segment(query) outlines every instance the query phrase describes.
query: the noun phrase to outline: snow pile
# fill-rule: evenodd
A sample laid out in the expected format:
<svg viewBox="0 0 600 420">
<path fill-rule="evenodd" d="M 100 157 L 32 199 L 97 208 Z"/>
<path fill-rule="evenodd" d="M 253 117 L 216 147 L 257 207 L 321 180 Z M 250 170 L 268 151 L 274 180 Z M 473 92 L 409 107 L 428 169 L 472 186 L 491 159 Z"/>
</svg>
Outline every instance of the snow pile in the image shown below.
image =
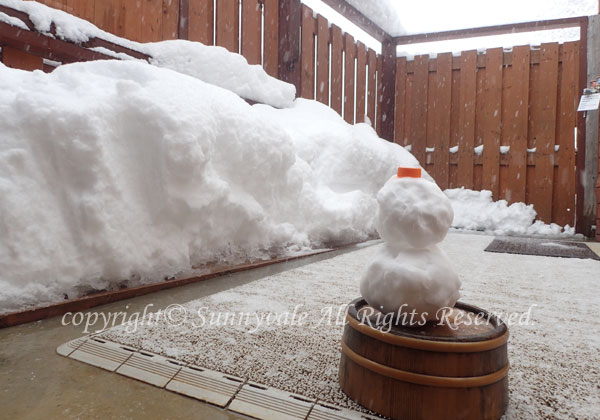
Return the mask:
<svg viewBox="0 0 600 420">
<path fill-rule="evenodd" d="M 241 55 L 231 53 L 223 47 L 206 46 L 200 43 L 181 40 L 174 40 L 144 45 L 144 47 L 153 58 L 151 63 L 161 67 L 165 67 L 194 77 L 237 93 L 241 97 L 281 108 L 291 106 L 296 96 L 295 86 L 269 76 L 260 65 L 249 65 L 246 59 Z"/>
<path fill-rule="evenodd" d="M 399 177 L 393 176 L 382 188 L 376 196 L 379 205 L 376 220 L 376 227 L 385 245 L 368 267 L 360 282 L 360 293 L 370 305 L 384 313 L 395 313 L 399 316 L 398 320 L 405 326 L 421 326 L 427 321 L 439 319 L 439 309 L 453 307 L 459 297 L 460 282 L 447 257 L 436 245 L 445 238 L 453 218 L 453 211 L 449 200 L 436 184 L 421 178 Z"/>
<path fill-rule="evenodd" d="M 491 191 L 476 191 L 460 188 L 458 189 L 448 189 L 444 191 L 450 200 L 454 211 L 454 219 L 452 223 L 452 228 L 488 232 L 498 235 L 516 235 L 551 236 L 567 236 L 574 235 L 574 228 L 567 225 L 563 228 L 556 224 L 546 224 L 539 220 L 534 222 L 537 213 L 532 205 L 527 205 L 523 203 L 514 203 L 509 206 L 506 200 L 493 201 Z"/>
<path fill-rule="evenodd" d="M 371 20 L 387 33 L 393 36 L 405 33 L 404 25 L 401 22 L 401 18 L 399 12 L 398 7 L 388 0 L 347 0 L 347 2 Z"/>
<path fill-rule="evenodd" d="M 206 46 L 201 43 L 177 40 L 143 44 L 122 38 L 101 30 L 89 22 L 64 12 L 32 1 L 10 0 L 0 0 L 0 4 L 27 13 L 36 30 L 43 33 L 50 34 L 52 24 L 54 24 L 57 38 L 80 44 L 96 37 L 150 55 L 152 64 L 172 69 L 229 90 L 246 99 L 264 103 L 277 107 L 290 107 L 295 99 L 295 87 L 268 75 L 260 65 L 250 65 L 244 57 L 238 54 L 228 52 L 225 48 L 214 46 Z M 120 59 L 134 59 L 123 53 L 116 53 L 100 46 L 92 49 Z M 16 25 L 20 22 L 23 28 L 28 29 L 20 20 L 12 18 L 9 23 Z M 0 21 L 8 20 L 0 14 Z"/>
<path fill-rule="evenodd" d="M 52 73 L 18 71 L 0 65 L 0 313 L 77 297 L 87 292 L 158 281 L 198 265 L 218 261 L 228 265 L 338 243 L 359 242 L 376 235 L 373 219 L 377 206 L 375 194 L 399 165 L 418 166 L 414 157 L 398 145 L 381 140 L 368 124 L 348 125 L 331 109 L 314 101 L 297 100 L 292 108 L 279 110 L 265 105 L 251 106 L 231 92 L 174 71 L 135 61 L 98 61 L 60 66 Z"/>
</svg>

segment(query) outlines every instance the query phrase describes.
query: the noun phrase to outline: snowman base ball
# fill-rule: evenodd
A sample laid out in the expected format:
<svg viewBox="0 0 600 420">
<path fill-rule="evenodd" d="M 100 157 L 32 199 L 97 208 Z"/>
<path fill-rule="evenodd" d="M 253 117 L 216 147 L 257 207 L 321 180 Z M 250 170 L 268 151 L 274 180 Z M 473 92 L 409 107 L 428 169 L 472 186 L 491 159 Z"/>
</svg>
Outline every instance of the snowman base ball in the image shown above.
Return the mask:
<svg viewBox="0 0 600 420">
<path fill-rule="evenodd" d="M 459 291 L 461 283 L 449 260 L 443 252 L 435 245 L 421 249 L 394 249 L 390 244 L 385 244 L 370 265 L 360 282 L 360 290 L 361 294 L 370 306 L 385 314 L 392 313 L 398 315 L 399 319 L 404 319 L 405 326 L 420 326 L 427 321 L 437 321 L 444 313 L 444 308 L 452 308 L 460 296 Z"/>
</svg>

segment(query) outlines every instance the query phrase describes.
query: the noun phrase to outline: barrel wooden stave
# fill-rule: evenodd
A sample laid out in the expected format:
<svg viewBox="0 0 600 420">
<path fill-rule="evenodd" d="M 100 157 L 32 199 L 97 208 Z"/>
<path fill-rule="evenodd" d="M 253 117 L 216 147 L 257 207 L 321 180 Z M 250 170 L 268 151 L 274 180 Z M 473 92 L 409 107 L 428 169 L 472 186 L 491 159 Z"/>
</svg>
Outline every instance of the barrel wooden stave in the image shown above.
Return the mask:
<svg viewBox="0 0 600 420">
<path fill-rule="evenodd" d="M 350 323 L 344 328 L 343 345 L 339 375 L 341 387 L 348 396 L 366 408 L 392 419 L 419 420 L 456 419 L 465 420 L 497 420 L 502 416 L 508 405 L 508 377 L 501 372 L 508 370 L 507 346 L 506 342 L 496 347 L 477 352 L 443 351 L 432 351 L 406 347 L 396 344 L 385 342 L 357 330 Z M 406 372 L 418 374 L 427 379 L 438 378 L 442 381 L 463 378 L 468 381 L 475 377 L 483 378 L 497 376 L 499 380 L 483 381 L 484 385 L 468 387 L 459 386 L 425 385 L 401 380 L 387 375 L 391 371 Z M 501 339 L 500 335 L 507 336 L 506 326 L 498 324 L 488 335 L 489 340 Z M 351 304 L 351 310 L 361 303 L 358 299 Z M 365 362 L 379 364 L 369 368 L 365 367 Z M 376 372 L 380 365 L 387 373 Z M 357 312 L 350 310 L 349 317 Z M 456 341 L 466 341 L 463 336 Z M 361 363 L 356 363 L 355 359 L 360 359 Z M 480 336 L 475 340 L 483 340 Z"/>
</svg>

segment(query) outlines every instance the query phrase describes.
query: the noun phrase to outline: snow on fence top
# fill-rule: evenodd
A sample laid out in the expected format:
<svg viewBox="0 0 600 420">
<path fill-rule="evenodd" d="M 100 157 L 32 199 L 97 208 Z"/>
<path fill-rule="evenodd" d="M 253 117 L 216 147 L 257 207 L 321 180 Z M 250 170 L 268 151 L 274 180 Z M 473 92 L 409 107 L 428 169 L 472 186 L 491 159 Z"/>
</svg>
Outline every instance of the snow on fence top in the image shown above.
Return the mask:
<svg viewBox="0 0 600 420">
<path fill-rule="evenodd" d="M 151 56 L 150 62 L 155 65 L 172 69 L 229 90 L 246 99 L 280 108 L 291 106 L 295 98 L 295 87 L 268 75 L 260 65 L 249 65 L 245 57 L 216 46 L 206 46 L 200 43 L 178 40 L 153 43 L 140 43 L 121 38 L 101 30 L 89 22 L 59 10 L 51 8 L 36 2 L 16 0 L 0 0 L 0 5 L 25 13 L 36 31 L 59 39 L 78 44 L 85 44 L 93 39 L 99 39 Z M 19 19 L 2 13 L 0 21 L 27 30 L 27 24 Z M 102 47 L 94 47 L 95 51 L 122 59 L 128 57 L 122 53 L 115 54 Z"/>
</svg>

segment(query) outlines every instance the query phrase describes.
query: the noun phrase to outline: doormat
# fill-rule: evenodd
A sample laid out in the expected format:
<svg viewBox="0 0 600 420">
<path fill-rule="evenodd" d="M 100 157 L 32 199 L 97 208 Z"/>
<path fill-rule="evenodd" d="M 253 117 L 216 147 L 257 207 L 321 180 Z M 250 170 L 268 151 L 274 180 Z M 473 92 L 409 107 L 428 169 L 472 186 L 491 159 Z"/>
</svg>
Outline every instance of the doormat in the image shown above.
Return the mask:
<svg viewBox="0 0 600 420">
<path fill-rule="evenodd" d="M 484 251 L 490 252 L 516 254 L 554 257 L 588 259 L 600 260 L 600 256 L 591 250 L 585 243 L 542 239 L 522 238 L 495 238 Z"/>
</svg>

